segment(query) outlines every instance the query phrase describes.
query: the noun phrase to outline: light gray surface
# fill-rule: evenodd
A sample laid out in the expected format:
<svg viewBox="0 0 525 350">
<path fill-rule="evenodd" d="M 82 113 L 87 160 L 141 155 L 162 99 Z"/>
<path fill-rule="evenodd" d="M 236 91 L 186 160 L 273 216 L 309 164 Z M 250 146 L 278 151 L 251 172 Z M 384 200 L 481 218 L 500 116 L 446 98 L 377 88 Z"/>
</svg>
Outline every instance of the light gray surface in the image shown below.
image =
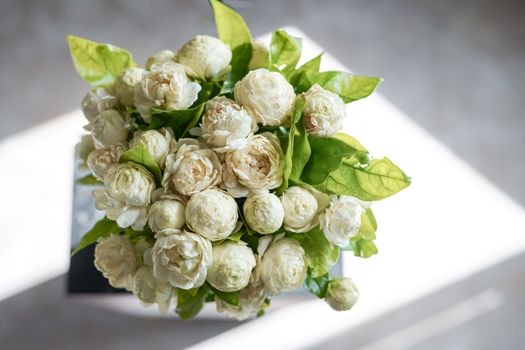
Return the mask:
<svg viewBox="0 0 525 350">
<path fill-rule="evenodd" d="M 525 4 L 519 1 L 458 0 L 296 1 L 245 1 L 227 2 L 236 5 L 256 36 L 280 26 L 293 25 L 298 27 L 338 59 L 359 73 L 381 75 L 385 80 L 379 91 L 440 140 L 521 203 L 525 204 L 525 164 L 523 156 L 525 149 L 525 98 Z M 77 107 L 88 86 L 76 76 L 68 56 L 64 35 L 72 33 L 124 47 L 133 52 L 138 62 L 143 62 L 148 54 L 163 48 L 176 48 L 193 35 L 199 33 L 214 34 L 214 24 L 206 1 L 65 1 L 53 0 L 44 2 L 9 0 L 0 2 L 0 94 L 1 118 L 0 139 Z M 141 320 L 73 303 L 62 296 L 62 279 L 57 279 L 0 303 L 0 349 L 49 348 L 87 348 L 95 344 L 100 349 L 142 349 L 147 344 L 155 348 L 177 349 L 233 327 L 233 323 L 211 322 L 183 323 L 171 320 Z M 523 302 L 525 260 L 521 257 L 508 264 L 503 264 L 420 303 L 415 304 L 342 337 L 336 338 L 332 344 L 334 348 L 353 348 L 394 331 L 474 293 L 470 285 L 488 283 L 503 291 L 506 300 L 502 307 L 453 331 L 413 347 L 419 349 L 491 349 L 498 343 L 503 350 L 523 348 L 523 339 L 514 326 L 525 322 Z M 421 155 L 414 144 L 414 160 Z"/>
</svg>

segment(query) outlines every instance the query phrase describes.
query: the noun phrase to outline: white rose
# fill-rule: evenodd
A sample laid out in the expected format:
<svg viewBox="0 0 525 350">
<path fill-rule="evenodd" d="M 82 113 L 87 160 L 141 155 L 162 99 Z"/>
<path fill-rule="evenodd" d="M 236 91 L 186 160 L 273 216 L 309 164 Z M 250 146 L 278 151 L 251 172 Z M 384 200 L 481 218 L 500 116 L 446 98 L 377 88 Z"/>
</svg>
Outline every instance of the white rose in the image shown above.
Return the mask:
<svg viewBox="0 0 525 350">
<path fill-rule="evenodd" d="M 147 220 L 147 207 L 150 203 L 152 193 L 155 188 L 155 180 L 152 174 L 145 168 L 134 163 L 126 163 L 122 164 L 114 164 L 107 169 L 104 176 L 104 188 L 98 188 L 93 191 L 93 195 L 95 198 L 95 207 L 99 210 L 105 210 L 107 218 L 115 220 L 120 227 L 125 228 L 130 226 L 135 230 L 142 230 Z"/>
<path fill-rule="evenodd" d="M 356 303 L 358 301 L 359 295 L 358 289 L 350 278 L 339 277 L 341 278 L 332 278 L 328 284 L 327 291 L 325 296 L 325 300 L 332 308 L 337 311 L 343 311 L 350 310 Z"/>
<path fill-rule="evenodd" d="M 264 234 L 269 234 L 275 232 L 282 226 L 284 217 L 284 209 L 278 197 L 274 194 L 267 192 L 258 192 L 250 194 L 244 203 L 243 208 L 244 217 L 249 227 L 259 233 Z"/>
<path fill-rule="evenodd" d="M 220 240 L 229 236 L 236 228 L 238 220 L 238 206 L 234 199 L 229 195 L 220 190 L 212 188 L 195 194 L 191 197 L 186 206 L 185 217 L 188 227 L 195 232 L 212 241 Z"/>
<path fill-rule="evenodd" d="M 133 99 L 135 86 L 142 81 L 147 72 L 141 68 L 128 68 L 121 72 L 115 81 L 113 87 L 116 97 L 120 103 L 127 107 L 133 107 Z"/>
<path fill-rule="evenodd" d="M 298 186 L 292 186 L 285 191 L 281 197 L 281 202 L 284 209 L 284 227 L 287 231 L 303 233 L 308 231 L 319 224 L 319 216 L 329 204 L 329 197 L 326 195 L 314 189 L 308 189 Z"/>
<path fill-rule="evenodd" d="M 159 167 L 164 168 L 166 158 L 169 153 L 176 148 L 176 142 L 170 128 L 162 128 L 154 130 L 138 130 L 134 132 L 133 138 L 130 142 L 130 149 L 138 145 L 143 145 L 145 147 L 152 158 Z"/>
<path fill-rule="evenodd" d="M 159 199 L 152 204 L 148 213 L 148 222 L 150 227 L 153 232 L 158 233 L 166 229 L 182 229 L 185 224 L 185 205 L 181 197 L 171 194 L 167 194 L 165 195 L 161 195 Z"/>
<path fill-rule="evenodd" d="M 334 195 L 329 206 L 324 213 L 320 215 L 320 226 L 323 230 L 324 234 L 328 241 L 342 248 L 346 248 L 349 244 L 349 239 L 358 233 L 361 223 L 361 217 L 364 212 L 363 206 L 355 198 L 348 196 L 340 196 L 338 200 Z"/>
<path fill-rule="evenodd" d="M 216 306 L 219 313 L 225 312 L 230 317 L 241 321 L 254 316 L 257 312 L 263 308 L 267 295 L 262 284 L 261 283 L 253 284 L 251 283 L 246 287 L 239 291 L 239 305 L 237 306 L 232 305 L 217 297 L 215 297 Z"/>
<path fill-rule="evenodd" d="M 152 304 L 158 304 L 159 311 L 163 314 L 167 313 L 173 303 L 175 296 L 175 291 L 172 286 L 167 283 L 162 283 L 155 279 L 152 267 L 148 266 L 141 266 L 135 273 L 133 277 L 131 290 L 134 295 L 144 306 L 148 306 Z"/>
<path fill-rule="evenodd" d="M 253 70 L 261 68 L 268 68 L 270 61 L 270 57 L 269 50 L 266 44 L 259 40 L 255 40 L 252 45 L 252 56 L 248 66 L 249 70 Z"/>
<path fill-rule="evenodd" d="M 197 35 L 186 43 L 176 54 L 175 59 L 178 63 L 182 64 L 188 68 L 188 75 L 194 78 L 205 79 L 212 79 L 220 76 L 227 72 L 232 57 L 232 53 L 230 47 L 218 39 L 207 35 Z"/>
<path fill-rule="evenodd" d="M 239 149 L 245 146 L 247 142 L 247 138 L 252 135 L 258 129 L 256 121 L 241 107 L 233 101 L 223 96 L 217 96 L 207 102 L 201 124 L 202 136 L 210 146 L 217 147 L 216 151 L 222 151 L 234 149 Z"/>
<path fill-rule="evenodd" d="M 287 81 L 282 74 L 275 72 L 271 72 L 266 69 L 261 68 L 256 70 L 250 71 L 241 81 L 237 82 L 234 88 L 234 92 L 235 100 L 242 106 L 261 124 L 267 126 L 277 126 L 286 122 L 290 114 L 295 97 L 294 89 Z"/>
<path fill-rule="evenodd" d="M 284 238 L 273 243 L 268 248 L 262 257 L 261 264 L 261 279 L 267 291 L 274 295 L 287 291 L 294 290 L 302 285 L 306 276 L 307 266 L 304 250 L 296 240 L 289 238 Z"/>
<path fill-rule="evenodd" d="M 228 292 L 237 291 L 247 286 L 250 280 L 251 273 L 256 264 L 254 255 L 250 248 L 242 244 L 227 241 L 219 245 L 213 247 L 213 256 L 212 263 L 208 270 L 208 282 L 215 288 L 221 291 Z"/>
<path fill-rule="evenodd" d="M 165 171 L 162 183 L 163 187 L 169 192 L 177 192 L 183 195 L 192 195 L 196 193 L 215 186 L 220 183 L 222 173 L 220 160 L 212 150 L 207 148 L 202 148 L 198 141 L 193 139 L 179 139 L 179 149 L 175 154 L 171 154 L 167 156 Z"/>
<path fill-rule="evenodd" d="M 93 138 L 88 134 L 84 135 L 82 135 L 81 140 L 75 147 L 75 151 L 76 155 L 80 161 L 79 167 L 84 170 L 87 166 L 87 160 L 90 153 L 95 149 L 94 144 Z"/>
<path fill-rule="evenodd" d="M 305 102 L 303 113 L 304 117 L 304 122 L 307 132 L 311 135 L 321 137 L 329 137 L 336 133 L 342 129 L 343 120 L 345 116 L 345 103 L 338 95 L 323 88 L 319 85 L 315 84 L 304 94 Z"/>
<path fill-rule="evenodd" d="M 153 247 L 151 252 L 153 260 L 153 271 L 155 278 L 164 283 L 170 283 L 174 288 L 189 289 L 196 288 L 202 285 L 206 281 L 207 270 L 211 263 L 212 255 L 212 247 L 210 241 L 194 233 L 186 231 L 170 230 L 164 230 L 157 239 Z"/>
<path fill-rule="evenodd" d="M 100 148 L 121 142 L 127 141 L 128 133 L 128 126 L 123 116 L 117 110 L 107 110 L 100 113 L 94 120 L 92 124 L 88 126 L 91 129 L 95 147 Z"/>
<path fill-rule="evenodd" d="M 134 93 L 134 103 L 139 113 L 146 122 L 151 122 L 151 108 L 157 108 L 167 110 L 180 110 L 189 108 L 198 97 L 198 93 L 201 89 L 200 85 L 189 80 L 185 72 L 184 66 L 173 62 L 165 62 L 159 65 L 153 65 L 150 72 L 146 74 L 140 83 L 136 85 Z"/>
<path fill-rule="evenodd" d="M 280 145 L 279 139 L 273 134 L 267 132 L 249 137 L 247 146 L 242 149 L 233 151 L 226 154 L 225 161 L 223 168 L 223 182 L 222 186 L 231 194 L 235 197 L 245 197 L 251 190 L 272 189 L 279 187 L 282 182 L 284 167 L 284 155 Z"/>
<path fill-rule="evenodd" d="M 95 266 L 109 281 L 110 285 L 116 288 L 124 288 L 130 291 L 133 275 L 138 267 L 135 255 L 135 251 L 133 246 L 126 236 L 117 235 L 113 235 L 97 243 L 95 248 L 94 259 Z"/>
<path fill-rule="evenodd" d="M 145 69 L 150 70 L 152 66 L 156 65 L 160 65 L 163 63 L 173 61 L 175 54 L 173 51 L 169 50 L 161 50 L 148 58 L 146 62 Z"/>
<path fill-rule="evenodd" d="M 84 98 L 81 103 L 81 109 L 84 115 L 89 122 L 93 122 L 96 117 L 102 112 L 107 110 L 114 109 L 117 103 L 117 100 L 110 89 L 106 88 L 95 88 L 87 94 Z"/>
<path fill-rule="evenodd" d="M 112 165 L 118 163 L 120 156 L 129 148 L 125 143 L 119 143 L 111 145 L 105 147 L 93 150 L 89 155 L 87 159 L 87 164 L 90 169 L 95 177 L 100 180 L 103 180 L 106 170 Z"/>
</svg>

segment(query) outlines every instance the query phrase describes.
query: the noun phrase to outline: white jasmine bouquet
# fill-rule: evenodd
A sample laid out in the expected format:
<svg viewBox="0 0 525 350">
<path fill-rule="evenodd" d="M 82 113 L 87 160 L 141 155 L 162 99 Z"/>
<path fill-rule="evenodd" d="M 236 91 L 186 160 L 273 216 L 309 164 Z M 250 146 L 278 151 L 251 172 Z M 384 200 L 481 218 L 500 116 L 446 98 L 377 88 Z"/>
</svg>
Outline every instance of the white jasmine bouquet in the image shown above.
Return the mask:
<svg viewBox="0 0 525 350">
<path fill-rule="evenodd" d="M 78 182 L 98 186 L 93 191 L 96 209 L 106 212 L 104 217 L 85 235 L 72 253 L 96 243 L 94 264 L 114 287 L 129 290 L 144 305 L 156 304 L 162 314 L 174 309 L 183 320 L 195 316 L 206 302 L 215 302 L 218 310 L 240 320 L 264 313 L 273 296 L 302 286 L 338 311 L 351 309 L 358 299 L 358 290 L 350 278 L 328 275 L 344 249 L 351 251 L 358 257 L 367 258 L 377 253 L 375 241 L 377 224 L 370 207 L 373 202 L 391 196 L 409 185 L 411 180 L 388 159 L 373 159 L 356 139 L 340 132 L 345 118 L 345 104 L 370 96 L 382 79 L 335 71 L 319 72 L 322 54 L 297 67 L 301 53 L 301 40 L 281 30 L 274 31 L 269 47 L 253 40 L 241 16 L 220 2 L 211 0 L 219 38 L 201 35 L 192 38 L 176 52 L 164 50 L 151 56 L 143 68 L 139 68 L 128 51 L 108 44 L 102 44 L 73 36 L 67 37 L 76 71 L 93 87 L 81 103 L 89 133 L 78 146 L 79 156 L 92 173 Z"/>
</svg>

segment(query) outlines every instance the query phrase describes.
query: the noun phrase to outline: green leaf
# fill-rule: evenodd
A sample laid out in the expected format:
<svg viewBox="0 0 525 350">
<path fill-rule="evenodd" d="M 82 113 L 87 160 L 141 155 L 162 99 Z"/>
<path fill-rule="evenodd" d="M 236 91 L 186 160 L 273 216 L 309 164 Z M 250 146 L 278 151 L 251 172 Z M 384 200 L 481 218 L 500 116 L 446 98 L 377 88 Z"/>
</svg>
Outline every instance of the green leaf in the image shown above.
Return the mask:
<svg viewBox="0 0 525 350">
<path fill-rule="evenodd" d="M 352 147 L 357 150 L 355 157 L 362 164 L 368 164 L 370 159 L 369 158 L 369 153 L 367 149 L 363 146 L 361 144 L 358 140 L 351 136 L 343 133 L 337 133 L 332 137 L 339 140 L 340 140 L 344 142 L 348 145 Z"/>
<path fill-rule="evenodd" d="M 381 159 L 373 159 L 368 166 L 363 167 L 353 162 L 344 161 L 342 165 L 336 170 L 330 173 L 323 184 L 316 186 L 320 191 L 341 195 L 350 195 L 366 201 L 377 201 L 388 197 L 396 193 L 409 186 L 411 182 L 410 178 L 398 167 L 387 158 Z"/>
<path fill-rule="evenodd" d="M 178 139 L 187 135 L 191 128 L 195 127 L 199 121 L 205 106 L 205 102 L 198 106 L 190 109 L 182 110 L 175 110 L 167 111 L 155 109 L 152 110 L 152 119 L 148 129 L 157 129 L 161 127 L 171 127 L 177 140 Z"/>
<path fill-rule="evenodd" d="M 303 111 L 305 102 L 305 98 L 296 98 L 293 105 L 291 121 L 291 125 L 289 130 L 288 135 L 283 137 L 284 142 L 281 143 L 285 157 L 284 158 L 284 163 L 283 180 L 281 185 L 276 192 L 281 193 L 288 187 L 288 181 L 292 173 L 294 158 L 294 139 L 296 131 L 296 124 L 302 116 Z M 296 167 L 300 166 L 298 164 Z"/>
<path fill-rule="evenodd" d="M 103 185 L 103 182 L 97 179 L 94 175 L 90 174 L 76 180 L 75 182 L 78 184 L 85 185 Z"/>
<path fill-rule="evenodd" d="M 331 268 L 336 264 L 339 257 L 339 249 L 337 246 L 333 245 L 326 239 L 322 230 L 318 226 L 305 233 L 287 233 L 288 236 L 297 240 L 300 242 L 305 252 L 307 264 L 311 271 L 311 277 L 316 278 L 328 273 Z"/>
<path fill-rule="evenodd" d="M 360 238 L 369 240 L 373 240 L 376 238 L 377 222 L 373 213 L 371 209 L 367 208 L 363 214 L 361 218 L 361 224 L 359 229 L 359 233 Z"/>
<path fill-rule="evenodd" d="M 345 72 L 335 71 L 321 72 L 314 79 L 314 83 L 317 83 L 324 88 L 337 94 L 342 98 L 345 103 L 349 103 L 366 97 L 370 95 L 382 81 L 382 79 L 378 77 L 370 77 L 354 75 Z"/>
<path fill-rule="evenodd" d="M 311 271 L 309 270 L 306 277 L 304 285 L 305 289 L 311 293 L 322 299 L 325 296 L 330 278 L 328 273 L 327 273 L 315 278 L 311 276 Z"/>
<path fill-rule="evenodd" d="M 177 289 L 177 306 L 175 311 L 181 319 L 186 320 L 191 318 L 198 314 L 202 308 L 210 292 L 209 287 L 205 284 L 194 291 L 181 289 Z"/>
<path fill-rule="evenodd" d="M 207 285 L 214 294 L 215 295 L 222 300 L 231 305 L 235 306 L 239 306 L 240 300 L 239 291 L 231 292 L 224 292 L 217 289 L 212 286 L 208 283 Z"/>
<path fill-rule="evenodd" d="M 216 241 L 212 242 L 212 243 L 214 246 L 222 244 L 223 242 L 227 240 L 237 243 L 239 242 L 244 234 L 247 233 L 247 228 L 244 228 L 240 230 L 223 239 Z"/>
<path fill-rule="evenodd" d="M 144 167 L 153 174 L 156 180 L 157 184 L 160 184 L 162 179 L 162 172 L 159 166 L 155 162 L 150 155 L 147 149 L 144 145 L 140 144 L 125 152 L 121 155 L 119 159 L 119 163 L 133 162 L 140 165 Z"/>
<path fill-rule="evenodd" d="M 301 56 L 302 44 L 302 39 L 291 36 L 285 30 L 275 30 L 273 33 L 270 45 L 270 63 L 276 70 L 281 71 L 286 75 L 290 73 L 296 66 Z"/>
<path fill-rule="evenodd" d="M 202 81 L 204 82 L 200 82 L 201 88 L 201 90 L 199 91 L 197 100 L 195 101 L 191 107 L 191 108 L 195 108 L 198 107 L 219 94 L 221 89 L 221 86 L 215 81 L 208 82 L 206 81 Z"/>
<path fill-rule="evenodd" d="M 360 239 L 358 240 L 351 240 L 350 243 L 350 249 L 353 250 L 355 256 L 358 256 L 363 258 L 367 258 L 378 253 L 378 250 L 373 241 L 364 239 Z"/>
<path fill-rule="evenodd" d="M 246 233 L 246 231 L 240 230 L 237 232 L 232 234 L 225 239 L 235 242 L 239 242 L 244 234 Z"/>
<path fill-rule="evenodd" d="M 310 87 L 314 84 L 314 80 L 317 74 L 319 73 L 321 60 L 323 53 L 317 56 L 311 60 L 305 63 L 300 67 L 289 74 L 288 80 L 293 87 L 296 94 L 302 93 L 310 89 Z"/>
<path fill-rule="evenodd" d="M 294 182 L 299 183 L 300 178 L 304 168 L 308 162 L 310 158 L 311 154 L 311 149 L 309 141 L 307 132 L 305 127 L 303 118 L 301 118 L 297 124 L 294 139 L 293 153 L 292 160 L 292 169 L 290 174 L 289 179 Z"/>
<path fill-rule="evenodd" d="M 355 256 L 366 258 L 370 257 L 378 252 L 377 248 L 373 242 L 376 238 L 377 223 L 372 211 L 369 207 L 361 217 L 361 225 L 358 232 L 356 236 L 352 237 L 349 241 L 349 245 L 348 249 L 353 251 Z"/>
<path fill-rule="evenodd" d="M 266 309 L 269 308 L 269 307 L 271 303 L 271 299 L 269 297 L 267 298 L 266 298 L 260 310 L 257 312 L 256 317 L 258 318 L 264 316 L 265 312 Z"/>
<path fill-rule="evenodd" d="M 258 236 L 254 234 L 253 235 L 247 234 L 249 235 L 244 235 L 241 240 L 246 243 L 247 243 L 248 247 L 250 247 L 253 251 L 257 251 L 257 250 L 259 239 L 260 236 Z"/>
<path fill-rule="evenodd" d="M 209 0 L 213 9 L 218 35 L 221 41 L 229 45 L 232 51 L 231 70 L 227 75 L 222 88 L 221 93 L 223 94 L 231 92 L 236 82 L 244 77 L 248 71 L 248 67 L 252 53 L 252 37 L 249 29 L 241 15 L 229 7 L 216 0 Z"/>
<path fill-rule="evenodd" d="M 111 234 L 118 233 L 120 230 L 116 222 L 110 220 L 105 217 L 95 224 L 92 229 L 85 234 L 81 239 L 78 245 L 76 246 L 71 255 L 72 256 L 81 250 L 94 243 L 100 238 L 105 238 L 110 236 Z"/>
<path fill-rule="evenodd" d="M 314 186 L 323 183 L 332 172 L 340 167 L 343 161 L 343 159 L 353 157 L 359 151 L 351 145 L 340 139 L 332 137 L 328 138 L 322 138 L 309 136 L 308 138 L 311 149 L 311 155 L 308 162 L 304 168 L 301 177 L 303 181 Z"/>
<path fill-rule="evenodd" d="M 137 66 L 129 52 L 125 50 L 109 44 L 104 44 L 95 42 L 76 36 L 68 35 L 67 39 L 73 62 L 78 73 L 82 78 L 95 87 L 106 86 L 111 85 L 123 69 L 129 68 Z"/>
<path fill-rule="evenodd" d="M 124 229 L 124 233 L 132 243 L 136 243 L 142 239 L 144 239 L 152 243 L 156 242 L 154 237 L 155 233 L 152 231 L 148 225 L 145 225 L 144 229 L 141 231 L 136 231 L 131 228 L 128 228 Z"/>
</svg>

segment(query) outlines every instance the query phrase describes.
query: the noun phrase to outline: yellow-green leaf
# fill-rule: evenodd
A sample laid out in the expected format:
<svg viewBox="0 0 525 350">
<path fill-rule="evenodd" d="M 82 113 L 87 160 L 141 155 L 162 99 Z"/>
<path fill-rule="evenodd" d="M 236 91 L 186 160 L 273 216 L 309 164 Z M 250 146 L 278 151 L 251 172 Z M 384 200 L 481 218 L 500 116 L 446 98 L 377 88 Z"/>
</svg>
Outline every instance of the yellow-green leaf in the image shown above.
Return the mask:
<svg viewBox="0 0 525 350">
<path fill-rule="evenodd" d="M 315 77 L 314 82 L 319 84 L 324 88 L 339 95 L 346 104 L 366 97 L 373 93 L 378 85 L 382 82 L 382 79 L 378 77 L 370 77 L 354 75 L 349 73 L 337 71 L 329 71 L 320 73 Z"/>
<path fill-rule="evenodd" d="M 325 182 L 316 187 L 321 190 L 329 193 L 341 195 L 350 195 L 366 201 L 374 201 L 386 198 L 396 193 L 409 186 L 411 182 L 410 178 L 398 167 L 387 158 L 371 160 L 368 166 L 362 167 L 358 164 L 346 161 L 336 170 L 330 173 Z"/>
<path fill-rule="evenodd" d="M 154 176 L 156 180 L 157 184 L 160 184 L 162 177 L 162 173 L 160 168 L 155 162 L 150 155 L 147 149 L 144 145 L 138 145 L 125 152 L 120 156 L 119 163 L 133 162 L 144 167 L 151 172 Z"/>
<path fill-rule="evenodd" d="M 120 230 L 116 222 L 112 221 L 105 217 L 97 222 L 90 231 L 87 232 L 81 239 L 78 245 L 76 246 L 71 255 L 75 255 L 79 251 L 96 242 L 100 238 L 105 238 L 110 236 L 111 234 L 118 233 Z"/>
<path fill-rule="evenodd" d="M 244 77 L 248 71 L 248 67 L 252 53 L 252 37 L 249 29 L 241 15 L 221 2 L 216 0 L 209 0 L 213 9 L 218 35 L 220 40 L 229 45 L 232 51 L 231 70 L 228 74 L 224 82 L 221 93 L 227 93 L 231 92 L 236 82 Z"/>
<path fill-rule="evenodd" d="M 67 39 L 70 51 L 75 68 L 80 76 L 94 87 L 106 86 L 111 85 L 122 70 L 136 66 L 131 54 L 127 51 L 121 48 L 108 44 L 99 43 L 82 38 L 77 36 L 69 35 Z"/>
<path fill-rule="evenodd" d="M 286 75 L 290 73 L 296 66 L 301 56 L 302 44 L 302 39 L 291 36 L 285 30 L 275 30 L 273 33 L 270 45 L 270 62 L 273 68 L 282 72 Z"/>
</svg>

